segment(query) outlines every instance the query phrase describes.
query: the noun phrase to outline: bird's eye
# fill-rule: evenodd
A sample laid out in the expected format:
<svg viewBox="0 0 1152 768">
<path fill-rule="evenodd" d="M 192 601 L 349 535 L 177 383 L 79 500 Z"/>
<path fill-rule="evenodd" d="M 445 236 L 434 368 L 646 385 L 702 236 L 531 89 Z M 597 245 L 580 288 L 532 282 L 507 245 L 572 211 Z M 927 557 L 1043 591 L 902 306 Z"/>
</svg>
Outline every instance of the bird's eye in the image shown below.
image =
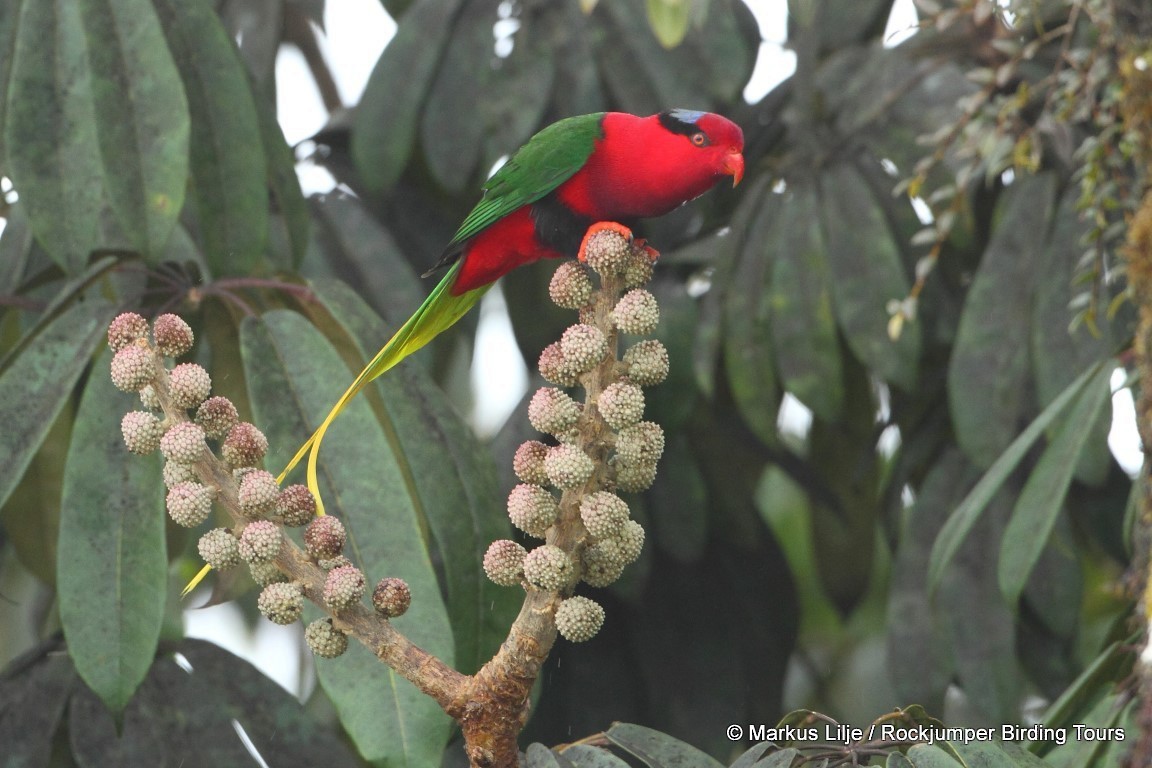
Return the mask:
<svg viewBox="0 0 1152 768">
<path fill-rule="evenodd" d="M 706 146 L 710 143 L 705 133 L 701 132 L 696 132 L 690 136 L 690 140 L 695 146 L 700 147 Z"/>
</svg>

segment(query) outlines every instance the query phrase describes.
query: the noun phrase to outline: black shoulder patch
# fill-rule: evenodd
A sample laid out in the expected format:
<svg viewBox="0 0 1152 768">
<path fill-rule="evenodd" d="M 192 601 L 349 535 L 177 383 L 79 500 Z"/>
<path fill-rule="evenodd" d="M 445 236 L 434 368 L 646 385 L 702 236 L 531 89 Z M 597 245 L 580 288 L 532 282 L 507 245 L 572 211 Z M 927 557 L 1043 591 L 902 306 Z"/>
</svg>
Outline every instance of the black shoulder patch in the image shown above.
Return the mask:
<svg viewBox="0 0 1152 768">
<path fill-rule="evenodd" d="M 658 120 L 665 129 L 672 133 L 689 136 L 701 130 L 695 123 L 704 113 L 696 111 L 681 109 L 671 109 L 659 113 Z"/>
</svg>

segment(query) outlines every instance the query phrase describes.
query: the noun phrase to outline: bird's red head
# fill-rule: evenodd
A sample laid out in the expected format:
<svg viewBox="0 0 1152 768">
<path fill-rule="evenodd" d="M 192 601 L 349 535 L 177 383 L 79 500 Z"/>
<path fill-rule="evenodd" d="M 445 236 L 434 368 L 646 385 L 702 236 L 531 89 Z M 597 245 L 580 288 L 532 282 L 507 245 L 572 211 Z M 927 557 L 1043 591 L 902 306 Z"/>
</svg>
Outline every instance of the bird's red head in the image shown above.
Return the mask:
<svg viewBox="0 0 1152 768">
<path fill-rule="evenodd" d="M 639 117 L 623 113 L 606 113 L 602 125 L 603 135 L 583 170 L 562 193 L 562 198 L 573 209 L 597 219 L 613 220 L 659 216 L 704 193 L 723 178 L 732 177 L 734 184 L 739 183 L 744 173 L 743 136 L 740 126 L 717 114 L 673 108 L 655 115 Z"/>
</svg>

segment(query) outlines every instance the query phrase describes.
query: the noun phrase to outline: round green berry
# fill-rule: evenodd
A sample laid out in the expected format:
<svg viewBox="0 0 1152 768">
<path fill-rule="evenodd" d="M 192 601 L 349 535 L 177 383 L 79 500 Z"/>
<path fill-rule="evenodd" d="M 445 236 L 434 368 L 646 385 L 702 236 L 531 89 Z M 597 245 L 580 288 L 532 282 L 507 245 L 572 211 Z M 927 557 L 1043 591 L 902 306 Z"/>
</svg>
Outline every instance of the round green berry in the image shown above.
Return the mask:
<svg viewBox="0 0 1152 768">
<path fill-rule="evenodd" d="M 289 578 L 279 570 L 274 560 L 261 563 L 249 563 L 249 570 L 254 581 L 261 586 L 267 586 L 274 583 L 286 582 Z"/>
<path fill-rule="evenodd" d="M 525 557 L 523 567 L 525 579 L 531 584 L 539 589 L 549 591 L 557 591 L 566 586 L 572 574 L 573 566 L 571 559 L 563 550 L 554 545 L 544 544 L 528 552 Z"/>
<path fill-rule="evenodd" d="M 277 624 L 285 625 L 292 624 L 300 618 L 303 608 L 303 595 L 301 587 L 297 584 L 292 582 L 277 582 L 265 586 L 258 597 L 258 610 L 267 618 Z"/>
<path fill-rule="evenodd" d="M 574 261 L 567 261 L 562 263 L 553 274 L 549 287 L 549 294 L 553 302 L 563 308 L 576 310 L 587 304 L 591 296 L 592 290 L 592 284 L 586 267 L 578 262 Z"/>
<path fill-rule="evenodd" d="M 542 387 L 535 393 L 529 403 L 528 410 L 529 421 L 535 429 L 550 434 L 556 434 L 564 432 L 575 426 L 580 416 L 581 406 L 570 396 L 558 389 L 551 387 Z"/>
<path fill-rule="evenodd" d="M 643 289 L 633 289 L 627 293 L 620 299 L 611 313 L 611 317 L 617 328 L 622 332 L 635 335 L 646 335 L 654 332 L 659 322 L 660 315 L 658 303 L 654 295 Z"/>
<path fill-rule="evenodd" d="M 217 528 L 205 533 L 198 541 L 198 551 L 202 559 L 215 570 L 222 571 L 237 565 L 241 562 L 237 538 L 227 529 L 223 528 Z"/>
<path fill-rule="evenodd" d="M 580 505 L 580 515 L 585 528 L 592 537 L 599 539 L 620 535 L 625 523 L 629 518 L 629 509 L 627 503 L 614 494 L 606 491 L 598 491 L 583 498 Z"/>
<path fill-rule="evenodd" d="M 614 275 L 622 273 L 628 264 L 631 252 L 631 245 L 625 235 L 613 230 L 606 229 L 596 232 L 586 240 L 585 257 L 589 266 L 601 275 Z"/>
<path fill-rule="evenodd" d="M 346 635 L 334 627 L 331 620 L 326 618 L 311 622 L 306 628 L 304 633 L 306 642 L 312 652 L 317 656 L 323 658 L 335 658 L 346 652 L 348 645 L 348 640 Z"/>
<path fill-rule="evenodd" d="M 560 341 L 560 350 L 565 361 L 578 373 L 582 373 L 592 369 L 604 358 L 608 351 L 607 339 L 602 331 L 594 325 L 578 324 L 565 329 Z"/>
<path fill-rule="evenodd" d="M 249 563 L 259 563 L 268 562 L 276 558 L 280 551 L 283 538 L 280 527 L 271 521 L 263 520 L 257 520 L 247 525 L 241 533 L 239 541 L 239 552 L 242 559 Z"/>
<path fill-rule="evenodd" d="M 365 576 L 356 566 L 339 566 L 328 571 L 323 590 L 323 598 L 326 605 L 330 608 L 337 611 L 345 610 L 357 604 L 363 596 L 365 591 Z"/>
<path fill-rule="evenodd" d="M 164 430 L 162 423 L 153 414 L 143 411 L 133 411 L 125 414 L 122 419 L 121 426 L 122 435 L 127 448 L 130 452 L 140 455 L 146 455 L 154 452 L 159 449 Z"/>
<path fill-rule="evenodd" d="M 553 342 L 542 351 L 538 362 L 538 369 L 542 377 L 550 383 L 564 387 L 575 386 L 579 381 L 579 373 L 575 368 L 564 356 L 560 346 L 560 342 Z"/>
<path fill-rule="evenodd" d="M 488 548 L 483 559 L 483 567 L 486 574 L 493 583 L 502 586 L 514 586 L 519 584 L 523 574 L 523 565 L 527 553 L 524 547 L 516 542 L 509 540 L 496 540 Z"/>
<path fill-rule="evenodd" d="M 508 497 L 507 508 L 509 519 L 517 528 L 534 537 L 543 538 L 548 528 L 556 521 L 559 509 L 556 499 L 548 490 L 538 485 L 524 483 L 514 487 Z"/>
<path fill-rule="evenodd" d="M 623 361 L 627 368 L 629 378 L 633 383 L 643 387 L 658 385 L 667 379 L 670 368 L 670 362 L 667 350 L 659 340 L 653 339 L 645 339 L 630 347 L 623 356 Z"/>
<path fill-rule="evenodd" d="M 597 401 L 597 408 L 606 423 L 615 431 L 637 423 L 643 416 L 645 401 L 643 390 L 637 385 L 627 381 L 616 381 L 602 391 Z"/>
<path fill-rule="evenodd" d="M 215 493 L 214 489 L 197 482 L 181 482 L 172 487 L 167 494 L 166 501 L 167 511 L 174 522 L 184 527 L 194 527 L 202 523 L 208 518 Z"/>
<path fill-rule="evenodd" d="M 562 490 L 569 490 L 577 488 L 584 484 L 593 474 L 596 465 L 578 445 L 562 443 L 549 449 L 544 462 L 545 471 L 551 483 L 556 487 Z"/>
</svg>

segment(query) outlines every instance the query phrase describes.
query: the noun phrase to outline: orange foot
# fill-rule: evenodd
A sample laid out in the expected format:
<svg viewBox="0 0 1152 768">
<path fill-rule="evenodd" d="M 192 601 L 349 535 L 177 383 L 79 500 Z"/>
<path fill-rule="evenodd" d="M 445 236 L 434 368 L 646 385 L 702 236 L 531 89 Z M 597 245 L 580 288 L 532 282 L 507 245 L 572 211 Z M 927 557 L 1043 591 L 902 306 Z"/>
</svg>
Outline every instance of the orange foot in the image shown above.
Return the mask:
<svg viewBox="0 0 1152 768">
<path fill-rule="evenodd" d="M 650 262 L 654 264 L 658 261 L 660 254 L 656 249 L 648 245 L 646 239 L 640 238 L 634 241 L 634 245 L 641 248 L 646 252 Z"/>
<path fill-rule="evenodd" d="M 629 243 L 633 242 L 633 233 L 629 228 L 619 223 L 610 221 L 596 222 L 590 226 L 583 238 L 578 251 L 578 260 L 581 262 L 586 262 L 586 247 L 591 237 L 596 234 L 603 231 L 610 231 L 615 232 L 625 238 Z"/>
</svg>

